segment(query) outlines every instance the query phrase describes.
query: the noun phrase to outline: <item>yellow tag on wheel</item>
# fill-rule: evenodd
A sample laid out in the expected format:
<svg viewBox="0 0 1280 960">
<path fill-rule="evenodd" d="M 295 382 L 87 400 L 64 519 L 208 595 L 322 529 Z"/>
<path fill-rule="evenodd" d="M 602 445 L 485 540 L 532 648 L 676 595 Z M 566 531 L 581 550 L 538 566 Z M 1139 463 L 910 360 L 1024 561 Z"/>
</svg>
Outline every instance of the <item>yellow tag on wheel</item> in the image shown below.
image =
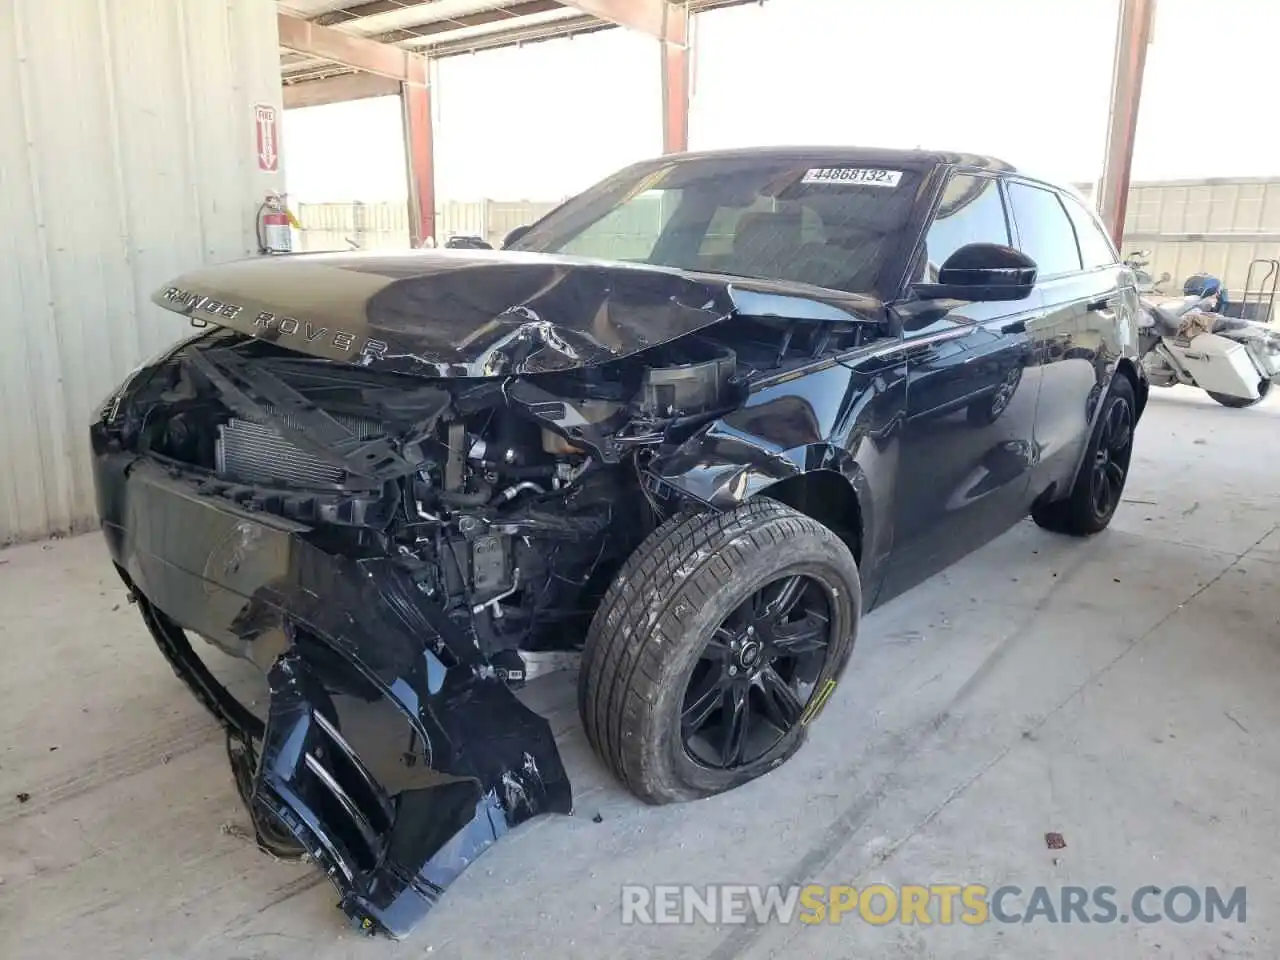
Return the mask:
<svg viewBox="0 0 1280 960">
<path fill-rule="evenodd" d="M 802 714 L 800 721 L 802 726 L 807 726 L 814 720 L 824 707 L 836 685 L 836 680 L 828 678 L 822 687 L 812 698 Z"/>
</svg>

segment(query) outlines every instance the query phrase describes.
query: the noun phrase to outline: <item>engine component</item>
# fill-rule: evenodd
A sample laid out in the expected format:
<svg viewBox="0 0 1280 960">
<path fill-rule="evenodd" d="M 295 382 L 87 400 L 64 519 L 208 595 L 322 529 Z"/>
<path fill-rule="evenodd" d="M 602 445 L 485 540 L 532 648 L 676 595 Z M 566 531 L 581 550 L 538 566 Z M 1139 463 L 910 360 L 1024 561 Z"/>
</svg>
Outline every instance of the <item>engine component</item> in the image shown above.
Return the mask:
<svg viewBox="0 0 1280 960">
<path fill-rule="evenodd" d="M 503 592 L 481 603 L 474 605 L 472 609 L 472 614 L 480 614 L 486 609 L 490 610 L 494 619 L 500 619 L 504 616 L 500 602 L 517 593 L 520 583 L 520 570 L 517 568 L 512 571 L 511 586 Z"/>
<path fill-rule="evenodd" d="M 465 479 L 466 430 L 464 425 L 460 423 L 453 423 L 448 426 L 447 434 L 448 440 L 448 451 L 444 474 L 444 489 L 451 493 L 461 490 Z"/>
<path fill-rule="evenodd" d="M 573 407 L 586 422 L 594 424 L 608 419 L 621 409 L 622 405 L 617 402 L 587 399 L 574 401 Z M 543 427 L 542 432 L 542 447 L 544 452 L 556 456 L 582 455 L 585 451 L 554 431 Z"/>
<path fill-rule="evenodd" d="M 215 444 L 215 467 L 218 475 L 245 482 L 267 483 L 280 481 L 303 485 L 326 484 L 342 484 L 347 478 L 346 472 L 339 466 L 295 445 L 270 426 L 250 420 L 233 417 L 219 427 Z M 377 424 L 370 420 L 334 414 L 333 419 L 362 439 L 377 436 L 380 432 Z M 287 412 L 272 410 L 271 415 L 293 426 L 293 420 Z"/>
<path fill-rule="evenodd" d="M 543 488 L 534 482 L 529 481 L 525 481 L 514 485 L 504 490 L 499 496 L 499 501 L 503 502 L 507 502 L 514 499 L 523 491 L 530 490 L 540 494 L 545 492 Z"/>
<path fill-rule="evenodd" d="M 510 553 L 510 541 L 508 537 L 497 535 L 483 535 L 475 538 L 471 543 L 472 579 L 472 591 L 477 594 L 486 594 L 507 589 L 511 584 L 508 569 Z"/>
<path fill-rule="evenodd" d="M 663 417 L 702 413 L 720 406 L 728 396 L 729 381 L 736 369 L 736 354 L 727 347 L 697 341 L 696 352 L 703 353 L 703 358 L 694 361 L 662 366 L 649 366 L 645 368 L 642 384 L 641 409 L 649 416 Z"/>
</svg>

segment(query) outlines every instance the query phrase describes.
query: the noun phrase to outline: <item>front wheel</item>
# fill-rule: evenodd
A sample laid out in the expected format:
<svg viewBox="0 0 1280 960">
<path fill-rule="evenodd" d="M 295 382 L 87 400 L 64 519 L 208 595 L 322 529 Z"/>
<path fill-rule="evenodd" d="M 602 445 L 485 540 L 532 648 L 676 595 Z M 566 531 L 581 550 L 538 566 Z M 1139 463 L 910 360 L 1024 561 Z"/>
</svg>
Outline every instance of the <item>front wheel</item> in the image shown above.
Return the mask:
<svg viewBox="0 0 1280 960">
<path fill-rule="evenodd" d="M 1121 501 L 1131 459 L 1136 418 L 1136 401 L 1132 385 L 1126 376 L 1117 373 L 1104 399 L 1081 465 L 1069 494 L 1065 499 L 1036 505 L 1032 510 L 1032 518 L 1042 528 L 1073 536 L 1088 536 L 1099 532 L 1107 527 Z"/>
<path fill-rule="evenodd" d="M 829 698 L 850 656 L 859 620 L 861 597 L 857 566 L 848 548 L 832 530 L 780 503 L 761 498 L 726 513 L 702 513 L 668 522 L 648 537 L 616 577 L 590 628 L 579 677 L 579 707 L 588 740 L 606 765 L 640 798 L 654 804 L 690 800 L 719 793 L 760 776 L 782 763 L 802 745 L 806 728 Z"/>
<path fill-rule="evenodd" d="M 1263 380 L 1258 384 L 1259 397 L 1252 399 L 1244 398 L 1205 390 L 1209 396 L 1221 405 L 1232 408 L 1241 408 L 1250 407 L 1259 403 L 1267 396 L 1272 385 L 1272 380 Z"/>
</svg>

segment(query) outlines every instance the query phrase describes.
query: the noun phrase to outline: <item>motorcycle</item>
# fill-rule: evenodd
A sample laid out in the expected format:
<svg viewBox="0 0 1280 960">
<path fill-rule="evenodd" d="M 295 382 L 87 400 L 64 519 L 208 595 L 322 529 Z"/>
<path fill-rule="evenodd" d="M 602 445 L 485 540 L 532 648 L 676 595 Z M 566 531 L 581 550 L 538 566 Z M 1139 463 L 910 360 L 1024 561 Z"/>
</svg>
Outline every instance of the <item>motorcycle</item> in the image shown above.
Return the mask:
<svg viewBox="0 0 1280 960">
<path fill-rule="evenodd" d="M 1185 283 L 1183 297 L 1140 296 L 1143 312 L 1139 331 L 1142 360 L 1150 384 L 1167 388 L 1180 384 L 1201 388 L 1213 399 L 1226 407 L 1241 408 L 1255 405 L 1266 397 L 1276 379 L 1280 379 L 1280 334 L 1263 323 L 1228 317 L 1222 314 L 1226 292 L 1218 278 L 1198 273 Z"/>
<path fill-rule="evenodd" d="M 1153 279 L 1147 268 L 1150 263 L 1150 251 L 1142 250 L 1132 252 L 1124 259 L 1124 264 L 1132 270 L 1135 276 L 1135 284 L 1139 294 L 1149 294 L 1164 295 L 1160 287 L 1172 279 L 1167 271 L 1162 273 L 1159 279 Z"/>
</svg>

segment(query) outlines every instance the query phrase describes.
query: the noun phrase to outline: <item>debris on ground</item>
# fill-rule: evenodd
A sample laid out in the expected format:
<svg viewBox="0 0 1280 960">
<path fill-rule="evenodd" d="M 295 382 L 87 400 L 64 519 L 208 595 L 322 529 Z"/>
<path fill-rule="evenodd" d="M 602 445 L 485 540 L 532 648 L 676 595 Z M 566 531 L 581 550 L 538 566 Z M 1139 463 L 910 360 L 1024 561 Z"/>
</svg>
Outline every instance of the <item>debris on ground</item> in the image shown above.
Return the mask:
<svg viewBox="0 0 1280 960">
<path fill-rule="evenodd" d="M 24 804 L 29 801 L 31 797 L 30 793 L 24 792 L 20 792 L 16 794 L 17 803 Z"/>
<path fill-rule="evenodd" d="M 1132 498 L 1123 498 L 1121 502 L 1133 504 L 1152 505 L 1157 505 L 1157 501 L 1148 499 Z"/>
<path fill-rule="evenodd" d="M 1065 839 L 1061 833 L 1053 832 L 1049 832 L 1045 834 L 1046 847 L 1052 850 L 1064 849 L 1066 846 Z"/>
<path fill-rule="evenodd" d="M 603 822 L 603 817 L 598 811 L 592 818 L 592 822 L 597 824 Z"/>
<path fill-rule="evenodd" d="M 1228 711 L 1224 711 L 1224 716 L 1234 724 L 1243 732 L 1248 733 L 1248 729 L 1235 717 Z"/>
</svg>

